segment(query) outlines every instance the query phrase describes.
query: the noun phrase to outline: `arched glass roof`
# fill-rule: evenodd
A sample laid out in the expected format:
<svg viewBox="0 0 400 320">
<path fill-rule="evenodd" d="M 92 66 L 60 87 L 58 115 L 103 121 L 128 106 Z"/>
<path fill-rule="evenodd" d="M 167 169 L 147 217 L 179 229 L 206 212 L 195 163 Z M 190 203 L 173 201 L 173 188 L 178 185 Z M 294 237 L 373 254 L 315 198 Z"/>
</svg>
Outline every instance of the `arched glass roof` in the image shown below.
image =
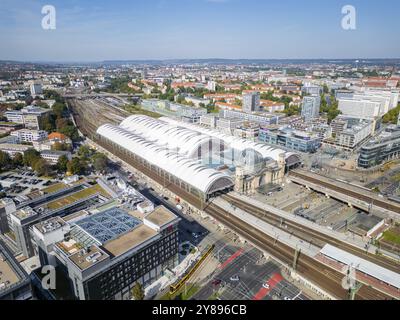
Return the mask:
<svg viewBox="0 0 400 320">
<path fill-rule="evenodd" d="M 121 127 L 106 124 L 98 128 L 97 133 L 149 162 L 154 165 L 173 175 L 182 181 L 192 186 L 207 195 L 214 190 L 216 186 L 223 186 L 218 188 L 220 190 L 232 187 L 234 184 L 230 176 L 226 174 L 200 164 L 196 161 L 183 156 L 179 153 L 165 147 L 160 146 L 147 140 L 141 136 L 129 131 L 121 126 Z M 129 120 L 124 123 L 124 127 L 129 126 Z M 151 126 L 158 126 L 154 122 Z"/>
</svg>

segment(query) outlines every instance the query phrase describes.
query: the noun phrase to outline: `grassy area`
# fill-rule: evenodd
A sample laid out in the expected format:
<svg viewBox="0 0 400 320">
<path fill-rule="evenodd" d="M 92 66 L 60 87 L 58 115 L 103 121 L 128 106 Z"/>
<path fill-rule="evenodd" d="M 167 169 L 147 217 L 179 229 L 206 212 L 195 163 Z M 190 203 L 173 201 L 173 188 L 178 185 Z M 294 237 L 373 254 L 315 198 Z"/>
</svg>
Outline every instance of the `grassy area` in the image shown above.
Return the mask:
<svg viewBox="0 0 400 320">
<path fill-rule="evenodd" d="M 55 210 L 73 203 L 76 201 L 89 197 L 97 193 L 99 193 L 105 197 L 109 197 L 108 193 L 102 188 L 97 183 L 97 185 L 85 189 L 68 196 L 51 202 L 47 204 L 47 208 L 51 210 Z"/>
<path fill-rule="evenodd" d="M 158 118 L 162 117 L 162 115 L 154 112 L 143 109 L 141 106 L 136 105 L 129 105 L 124 107 L 125 110 L 132 114 L 140 114 L 150 116 L 148 117 Z"/>
<path fill-rule="evenodd" d="M 383 234 L 383 240 L 394 243 L 398 245 L 400 245 L 400 234 L 397 232 L 391 229 L 386 231 Z"/>
<path fill-rule="evenodd" d="M 49 187 L 43 189 L 42 191 L 47 194 L 56 192 L 64 189 L 68 187 L 63 183 L 60 182 L 49 186 Z"/>
</svg>

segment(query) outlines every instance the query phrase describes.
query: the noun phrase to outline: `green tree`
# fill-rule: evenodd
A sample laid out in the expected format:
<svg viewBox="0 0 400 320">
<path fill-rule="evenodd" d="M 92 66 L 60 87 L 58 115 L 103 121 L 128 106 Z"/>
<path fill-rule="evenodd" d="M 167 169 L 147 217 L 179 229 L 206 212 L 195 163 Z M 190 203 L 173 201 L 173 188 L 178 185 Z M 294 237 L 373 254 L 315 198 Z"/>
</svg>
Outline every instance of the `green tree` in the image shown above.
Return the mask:
<svg viewBox="0 0 400 320">
<path fill-rule="evenodd" d="M 144 300 L 145 295 L 144 292 L 142 285 L 138 282 L 136 282 L 131 291 L 132 297 L 136 300 Z"/>
<path fill-rule="evenodd" d="M 52 145 L 51 149 L 57 151 L 65 151 L 69 150 L 69 145 L 63 143 L 57 142 L 56 142 Z"/>
<path fill-rule="evenodd" d="M 32 169 L 36 172 L 38 176 L 48 176 L 50 172 L 50 167 L 47 162 L 42 158 L 40 158 L 35 161 L 32 167 Z"/>
<path fill-rule="evenodd" d="M 92 151 L 89 147 L 85 145 L 81 145 L 79 148 L 77 153 L 79 157 L 80 157 L 85 160 L 90 159 L 88 158 L 92 155 Z"/>
<path fill-rule="evenodd" d="M 397 104 L 399 105 L 395 108 L 391 110 L 386 114 L 385 114 L 383 118 L 383 122 L 386 123 L 397 124 L 398 117 L 400 112 L 400 104 Z"/>
<path fill-rule="evenodd" d="M 39 159 L 41 158 L 39 152 L 32 148 L 29 149 L 24 152 L 24 154 L 23 161 L 24 165 L 29 166 L 33 168 L 34 163 Z"/>
<path fill-rule="evenodd" d="M 2 171 L 7 168 L 9 167 L 10 163 L 10 158 L 8 154 L 6 152 L 0 151 L 0 171 Z"/>
<path fill-rule="evenodd" d="M 79 158 L 73 158 L 72 160 L 68 162 L 67 167 L 68 172 L 69 172 L 72 174 L 77 174 L 79 175 L 84 173 L 84 168 L 85 168 L 82 162 Z"/>
<path fill-rule="evenodd" d="M 23 155 L 21 153 L 17 153 L 12 160 L 13 165 L 16 167 L 18 167 L 23 166 L 24 163 L 23 159 Z"/>
<path fill-rule="evenodd" d="M 49 132 L 53 132 L 56 128 L 55 121 L 56 121 L 56 117 L 51 113 L 50 113 L 43 116 L 40 121 L 40 125 L 42 129 Z"/>
<path fill-rule="evenodd" d="M 68 112 L 68 110 L 65 104 L 60 102 L 56 102 L 52 107 L 53 113 L 55 114 L 57 118 L 62 118 L 66 116 Z"/>
<path fill-rule="evenodd" d="M 56 165 L 58 170 L 61 172 L 66 172 L 67 170 L 67 166 L 69 161 L 67 157 L 67 156 L 64 155 L 62 156 L 58 159 L 57 165 Z"/>
<path fill-rule="evenodd" d="M 107 156 L 102 153 L 96 153 L 92 158 L 92 162 L 95 170 L 98 171 L 105 171 L 107 168 L 108 164 L 108 160 Z"/>
<path fill-rule="evenodd" d="M 70 124 L 68 125 L 58 129 L 59 132 L 67 136 L 72 140 L 75 141 L 79 140 L 79 134 L 76 127 L 72 124 Z"/>
</svg>

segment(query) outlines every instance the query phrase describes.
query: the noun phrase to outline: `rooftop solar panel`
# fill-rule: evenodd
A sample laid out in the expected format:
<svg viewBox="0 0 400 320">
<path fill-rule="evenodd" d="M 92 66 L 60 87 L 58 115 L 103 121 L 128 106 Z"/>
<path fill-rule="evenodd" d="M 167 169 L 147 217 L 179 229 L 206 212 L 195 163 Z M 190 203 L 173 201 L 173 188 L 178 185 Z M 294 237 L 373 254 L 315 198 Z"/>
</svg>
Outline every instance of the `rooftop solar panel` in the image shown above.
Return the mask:
<svg viewBox="0 0 400 320">
<path fill-rule="evenodd" d="M 137 226 L 142 223 L 142 221 L 130 215 L 124 211 L 120 209 L 116 208 L 112 208 L 103 212 L 87 217 L 81 220 L 76 222 L 76 225 L 92 236 L 94 239 L 103 244 L 108 241 L 112 240 L 129 231 L 133 229 Z"/>
</svg>

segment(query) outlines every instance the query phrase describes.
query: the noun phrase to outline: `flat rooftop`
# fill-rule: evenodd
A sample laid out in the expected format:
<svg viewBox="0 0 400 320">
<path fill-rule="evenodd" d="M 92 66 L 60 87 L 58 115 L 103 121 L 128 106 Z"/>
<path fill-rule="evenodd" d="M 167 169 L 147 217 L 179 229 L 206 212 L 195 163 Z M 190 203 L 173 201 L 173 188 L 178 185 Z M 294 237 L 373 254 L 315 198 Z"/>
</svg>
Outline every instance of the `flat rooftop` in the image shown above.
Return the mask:
<svg viewBox="0 0 400 320">
<path fill-rule="evenodd" d="M 61 190 L 69 188 L 69 186 L 61 182 L 60 183 L 56 183 L 51 185 L 50 186 L 43 189 L 42 190 L 43 193 L 47 194 L 54 193 Z"/>
<path fill-rule="evenodd" d="M 326 256 L 342 263 L 346 265 L 351 265 L 360 271 L 377 279 L 393 286 L 400 289 L 400 274 L 387 269 L 351 254 L 343 250 L 337 248 L 328 244 L 321 249 L 320 253 Z"/>
<path fill-rule="evenodd" d="M 176 215 L 169 210 L 163 206 L 159 206 L 152 212 L 145 216 L 145 219 L 158 226 L 161 227 L 170 223 L 178 218 Z"/>
<path fill-rule="evenodd" d="M 87 269 L 92 266 L 106 259 L 110 256 L 104 252 L 96 246 L 92 245 L 91 247 L 86 250 L 82 249 L 77 252 L 68 258 L 80 269 L 83 270 Z"/>
<path fill-rule="evenodd" d="M 38 223 L 33 226 L 43 234 L 49 233 L 53 231 L 57 230 L 61 228 L 66 224 L 64 220 L 61 218 L 57 216 L 44 221 Z"/>
<path fill-rule="evenodd" d="M 108 241 L 112 240 L 129 231 L 133 229 L 143 222 L 134 217 L 123 210 L 117 208 L 113 208 L 102 212 L 88 216 L 74 223 L 82 229 L 92 237 L 100 243 L 104 244 Z"/>
<path fill-rule="evenodd" d="M 118 256 L 137 246 L 158 235 L 158 232 L 151 228 L 143 224 L 141 224 L 130 232 L 126 233 L 119 237 L 103 245 L 104 248 L 114 256 Z"/>
<path fill-rule="evenodd" d="M 19 264 L 14 258 L 11 252 L 4 243 L 0 242 L 0 294 L 11 286 L 17 284 L 22 281 L 26 280 L 27 276 L 23 269 Z"/>
<path fill-rule="evenodd" d="M 109 198 L 110 197 L 108 193 L 99 185 L 94 185 L 94 186 L 87 188 L 67 196 L 48 203 L 44 206 L 46 208 L 52 210 L 56 210 L 80 200 L 93 196 L 97 193 L 99 193 L 103 196 L 107 198 Z"/>
<path fill-rule="evenodd" d="M 4 257 L 0 252 L 0 293 L 2 292 L 1 291 L 6 289 L 10 286 L 15 284 L 19 282 L 19 278 L 17 274 L 8 262 L 8 261 L 4 259 Z"/>
</svg>

